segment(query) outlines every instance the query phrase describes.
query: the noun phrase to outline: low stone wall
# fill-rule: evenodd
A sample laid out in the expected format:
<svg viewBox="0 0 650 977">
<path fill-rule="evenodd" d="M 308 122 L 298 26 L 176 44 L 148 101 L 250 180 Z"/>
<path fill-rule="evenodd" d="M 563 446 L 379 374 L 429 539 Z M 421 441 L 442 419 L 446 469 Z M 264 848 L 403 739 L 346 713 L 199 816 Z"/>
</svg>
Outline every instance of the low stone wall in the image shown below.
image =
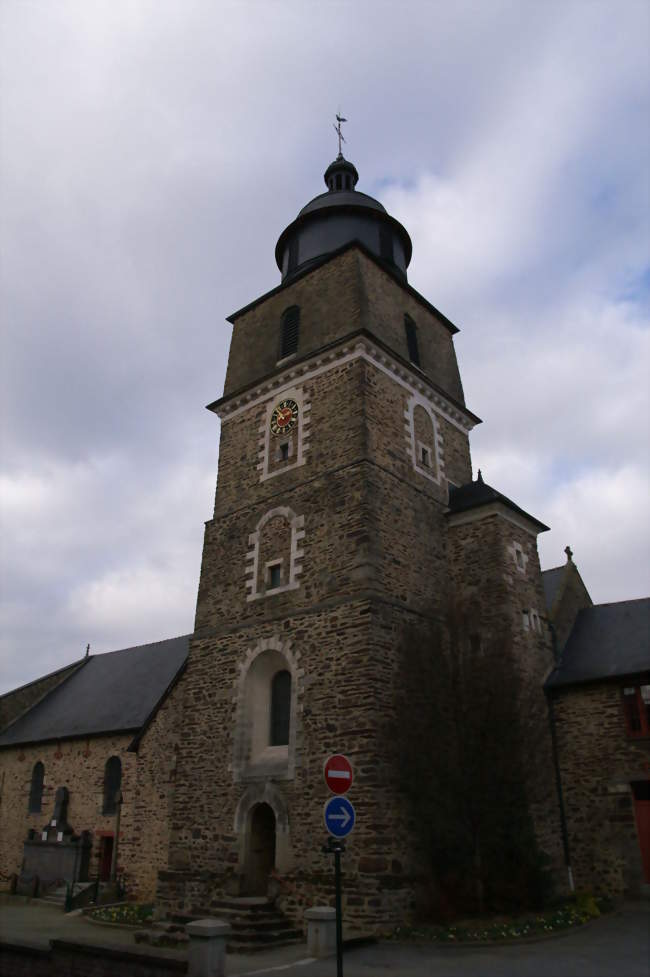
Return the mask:
<svg viewBox="0 0 650 977">
<path fill-rule="evenodd" d="M 108 946 L 80 944 L 68 941 L 53 940 L 49 949 L 22 944 L 0 943 L 0 974 L 4 977 L 126 977 L 170 977 L 187 974 L 187 961 L 161 956 L 145 951 L 134 951 Z"/>
</svg>

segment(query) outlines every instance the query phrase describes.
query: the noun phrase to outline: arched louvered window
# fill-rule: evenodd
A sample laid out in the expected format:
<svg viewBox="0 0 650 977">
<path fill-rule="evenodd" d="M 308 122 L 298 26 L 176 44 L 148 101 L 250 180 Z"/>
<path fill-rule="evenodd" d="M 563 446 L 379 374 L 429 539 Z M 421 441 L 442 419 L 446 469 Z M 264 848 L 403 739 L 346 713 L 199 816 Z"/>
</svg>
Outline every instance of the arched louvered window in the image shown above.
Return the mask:
<svg viewBox="0 0 650 977">
<path fill-rule="evenodd" d="M 40 813 L 42 809 L 42 799 L 44 780 L 44 766 L 42 762 L 38 761 L 34 766 L 32 773 L 29 798 L 28 809 L 28 813 Z"/>
<path fill-rule="evenodd" d="M 413 319 L 406 313 L 404 319 L 405 330 L 409 357 L 410 361 L 417 366 L 420 366 L 420 362 L 417 335 L 417 328 Z"/>
<path fill-rule="evenodd" d="M 270 745 L 287 745 L 289 741 L 290 715 L 291 687 L 291 676 L 289 671 L 284 670 L 276 673 L 273 678 L 271 688 L 271 716 Z"/>
<path fill-rule="evenodd" d="M 287 308 L 283 314 L 280 350 L 280 359 L 290 355 L 296 352 L 298 348 L 299 338 L 299 329 L 300 311 L 299 307 L 294 305 Z"/>
<path fill-rule="evenodd" d="M 117 807 L 117 798 L 121 785 L 121 779 L 122 771 L 120 758 L 116 756 L 111 756 L 106 763 L 104 777 L 104 796 L 102 813 L 107 815 L 116 813 Z"/>
</svg>

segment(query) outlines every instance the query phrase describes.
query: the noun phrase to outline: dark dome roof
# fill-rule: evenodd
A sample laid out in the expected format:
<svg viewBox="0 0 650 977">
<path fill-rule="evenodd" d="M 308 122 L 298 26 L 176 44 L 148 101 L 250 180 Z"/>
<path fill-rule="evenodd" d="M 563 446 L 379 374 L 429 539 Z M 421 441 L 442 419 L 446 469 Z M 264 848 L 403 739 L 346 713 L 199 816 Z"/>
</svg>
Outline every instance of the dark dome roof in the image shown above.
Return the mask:
<svg viewBox="0 0 650 977">
<path fill-rule="evenodd" d="M 353 191 L 340 191 L 338 192 L 326 192 L 315 197 L 301 209 L 298 216 L 313 212 L 321 209 L 346 205 L 357 206 L 355 207 L 363 206 L 386 213 L 386 211 L 382 204 L 374 198 L 361 192 Z"/>
<path fill-rule="evenodd" d="M 297 217 L 281 234 L 276 246 L 276 260 L 284 282 L 291 279 L 315 261 L 356 240 L 406 280 L 406 270 L 411 258 L 412 247 L 409 235 L 403 226 L 388 214 L 382 204 L 374 198 L 355 189 L 359 174 L 353 164 L 340 155 L 329 166 L 323 175 L 329 191 L 315 197 L 302 208 Z"/>
</svg>

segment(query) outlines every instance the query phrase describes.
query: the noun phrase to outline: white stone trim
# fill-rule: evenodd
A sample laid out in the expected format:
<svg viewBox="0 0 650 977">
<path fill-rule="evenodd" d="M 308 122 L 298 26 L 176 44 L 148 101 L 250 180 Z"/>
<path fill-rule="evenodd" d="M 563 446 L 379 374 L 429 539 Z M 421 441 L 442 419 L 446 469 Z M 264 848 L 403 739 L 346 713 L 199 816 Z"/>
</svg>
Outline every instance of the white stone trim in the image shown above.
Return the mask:
<svg viewBox="0 0 650 977">
<path fill-rule="evenodd" d="M 291 639 L 274 636 L 260 639 L 249 648 L 239 663 L 232 699 L 235 715 L 235 723 L 231 772 L 235 782 L 250 779 L 293 779 L 296 765 L 296 746 L 300 741 L 297 730 L 301 722 L 300 717 L 304 675 L 304 670 L 300 665 L 301 653 L 292 649 Z M 265 772 L 264 758 L 251 761 L 249 755 L 253 718 L 246 715 L 246 681 L 249 670 L 259 656 L 270 651 L 277 652 L 282 656 L 291 675 L 291 702 L 290 709 L 289 742 L 287 748 L 276 748 L 279 761 L 269 765 L 272 771 Z"/>
<path fill-rule="evenodd" d="M 440 433 L 435 413 L 430 403 L 421 394 L 413 394 L 409 399 L 404 415 L 405 419 L 405 433 L 406 451 L 411 459 L 414 470 L 436 484 L 440 484 L 444 477 L 444 468 L 443 439 Z M 416 406 L 421 406 L 425 411 L 431 420 L 433 435 L 433 444 L 427 445 L 415 440 L 414 419 L 415 410 Z M 420 452 L 423 447 L 430 451 L 432 465 L 430 467 L 424 466 L 420 460 Z"/>
<path fill-rule="evenodd" d="M 513 540 L 511 546 L 507 547 L 507 551 L 511 556 L 518 572 L 525 575 L 528 561 L 529 558 L 521 545 L 518 541 Z"/>
<path fill-rule="evenodd" d="M 302 465 L 305 461 L 305 456 L 309 449 L 310 421 L 311 402 L 305 399 L 302 388 L 296 387 L 291 387 L 275 391 L 267 404 L 263 423 L 259 430 L 260 440 L 258 444 L 258 461 L 257 468 L 260 472 L 260 481 L 265 481 Z M 291 399 L 295 400 L 298 406 L 298 418 L 296 440 L 296 452 L 294 460 L 273 471 L 269 471 L 269 463 L 272 446 L 277 440 L 271 435 L 270 426 L 271 415 L 279 400 Z M 289 457 L 292 458 L 292 438 L 289 442 Z M 283 442 L 277 439 L 278 445 Z"/>
<path fill-rule="evenodd" d="M 304 554 L 301 543 L 305 536 L 303 515 L 297 515 L 288 507 L 276 507 L 267 511 L 258 522 L 255 531 L 249 535 L 248 540 L 249 547 L 245 559 L 246 566 L 244 572 L 246 588 L 249 592 L 246 597 L 247 602 L 278 594 L 287 591 L 297 589 L 300 585 L 298 577 L 302 572 L 302 558 Z M 259 566 L 259 553 L 260 535 L 265 524 L 271 519 L 278 516 L 282 517 L 290 523 L 291 529 L 290 556 L 288 579 L 286 583 L 279 587 L 260 592 L 257 585 Z M 271 563 L 282 562 L 279 557 L 267 562 L 265 569 Z"/>
<path fill-rule="evenodd" d="M 284 394 L 285 389 L 299 377 L 302 384 L 334 368 L 357 359 L 362 359 L 376 367 L 396 382 L 410 395 L 419 395 L 453 426 L 467 434 L 477 423 L 442 394 L 433 390 L 428 382 L 415 378 L 410 368 L 403 366 L 389 354 L 380 349 L 368 338 L 362 338 L 351 344 L 341 346 L 334 350 L 303 362 L 279 376 L 274 377 L 257 387 L 251 389 L 213 410 L 224 423 L 252 407 Z"/>
</svg>

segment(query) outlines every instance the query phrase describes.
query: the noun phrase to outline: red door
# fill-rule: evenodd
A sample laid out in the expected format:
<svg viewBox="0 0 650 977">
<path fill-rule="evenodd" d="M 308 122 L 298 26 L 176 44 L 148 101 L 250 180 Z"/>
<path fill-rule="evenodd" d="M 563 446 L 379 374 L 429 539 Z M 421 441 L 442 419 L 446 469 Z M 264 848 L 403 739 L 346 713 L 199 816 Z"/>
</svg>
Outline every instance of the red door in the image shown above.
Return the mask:
<svg viewBox="0 0 650 977">
<path fill-rule="evenodd" d="M 644 880 L 650 884 L 650 780 L 633 782 L 632 786 L 634 797 L 635 814 L 644 873 Z"/>
<path fill-rule="evenodd" d="M 113 836 L 105 836 L 101 838 L 99 858 L 99 875 L 100 881 L 110 881 L 110 875 L 113 847 Z"/>
</svg>

